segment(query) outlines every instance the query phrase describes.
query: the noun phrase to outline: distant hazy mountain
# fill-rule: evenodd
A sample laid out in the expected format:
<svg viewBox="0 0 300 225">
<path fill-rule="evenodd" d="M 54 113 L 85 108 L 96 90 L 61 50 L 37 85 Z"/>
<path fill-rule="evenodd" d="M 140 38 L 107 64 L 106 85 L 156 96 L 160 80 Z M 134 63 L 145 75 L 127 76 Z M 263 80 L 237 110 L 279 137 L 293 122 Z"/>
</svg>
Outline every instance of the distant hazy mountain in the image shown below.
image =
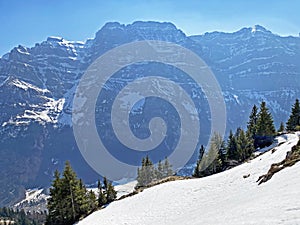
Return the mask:
<svg viewBox="0 0 300 225">
<path fill-rule="evenodd" d="M 48 186 L 54 170 L 62 168 L 65 160 L 70 160 L 79 176 L 84 178 L 87 182 L 94 182 L 98 176 L 87 164 L 78 151 L 72 131 L 71 115 L 73 98 L 76 87 L 87 67 L 98 57 L 109 50 L 122 44 L 140 40 L 158 40 L 172 42 L 185 47 L 195 52 L 209 65 L 219 81 L 225 99 L 227 111 L 227 131 L 245 124 L 253 104 L 258 104 L 262 100 L 266 101 L 274 117 L 277 126 L 281 121 L 286 121 L 292 104 L 296 98 L 300 98 L 300 37 L 280 37 L 258 25 L 252 28 L 245 28 L 233 33 L 214 32 L 196 36 L 187 36 L 170 23 L 146 22 L 136 22 L 129 25 L 122 25 L 118 23 L 108 23 L 96 33 L 95 38 L 88 40 L 84 43 L 68 41 L 60 37 L 49 37 L 46 41 L 37 44 L 31 48 L 20 46 L 16 47 L 0 58 L 0 157 L 0 205 L 5 205 L 11 203 L 22 196 L 25 188 L 40 186 Z M 137 66 L 119 71 L 118 76 L 123 79 L 132 70 L 139 73 L 162 71 L 168 76 L 185 83 L 184 77 L 179 71 L 159 64 L 149 64 L 144 67 Z M 202 106 L 201 110 L 205 116 L 201 121 L 201 128 L 204 143 L 209 133 L 209 110 L 206 99 L 201 92 L 194 98 L 198 98 Z M 156 107 L 158 112 L 167 111 L 159 103 Z M 118 88 L 116 83 L 112 83 L 111 89 Z M 137 113 L 134 118 L 137 124 L 139 120 Z M 175 118 L 169 117 L 169 122 Z M 174 139 L 178 138 L 175 133 Z M 104 128 L 99 125 L 99 129 Z"/>
</svg>

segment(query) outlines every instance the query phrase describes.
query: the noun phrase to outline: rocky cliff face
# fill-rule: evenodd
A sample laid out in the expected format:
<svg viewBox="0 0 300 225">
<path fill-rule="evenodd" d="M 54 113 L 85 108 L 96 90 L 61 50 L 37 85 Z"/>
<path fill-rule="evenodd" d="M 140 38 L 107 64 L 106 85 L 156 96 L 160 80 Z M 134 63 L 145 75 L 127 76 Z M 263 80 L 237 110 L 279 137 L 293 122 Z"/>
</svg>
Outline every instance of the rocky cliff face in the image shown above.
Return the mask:
<svg viewBox="0 0 300 225">
<path fill-rule="evenodd" d="M 69 159 L 80 177 L 84 177 L 88 183 L 97 180 L 97 174 L 86 164 L 77 148 L 72 131 L 71 115 L 73 98 L 77 84 L 87 68 L 96 58 L 111 49 L 122 44 L 140 40 L 161 40 L 179 44 L 195 52 L 209 65 L 216 76 L 222 89 L 227 109 L 227 130 L 236 128 L 245 122 L 253 105 L 265 100 L 270 108 L 277 125 L 282 121 L 286 121 L 292 104 L 296 98 L 300 98 L 300 37 L 281 37 L 272 33 L 261 26 L 256 26 L 252 28 L 244 28 L 234 33 L 227 33 L 215 32 L 202 35 L 189 37 L 170 23 L 144 22 L 136 22 L 129 25 L 122 25 L 118 23 L 108 23 L 96 33 L 95 38 L 83 42 L 71 42 L 59 37 L 50 37 L 45 41 L 30 48 L 19 46 L 13 49 L 0 59 L 0 140 L 1 182 L 0 205 L 6 205 L 21 197 L 24 189 L 35 186 L 48 186 L 54 169 L 61 169 L 65 160 Z M 160 64 L 152 64 L 143 68 L 139 66 L 127 68 L 118 73 L 122 78 L 134 70 L 137 73 L 163 71 L 167 77 L 176 77 L 183 79 L 178 70 L 168 70 Z M 199 100 L 203 105 L 202 112 L 209 117 L 209 110 L 204 96 L 199 92 Z M 210 125 L 206 117 L 201 123 L 203 131 L 208 130 Z M 138 112 L 134 118 L 139 121 Z"/>
<path fill-rule="evenodd" d="M 190 37 L 203 46 L 203 57 L 208 60 L 222 87 L 223 92 L 228 102 L 227 106 L 228 108 L 229 124 L 235 125 L 235 117 L 245 121 L 250 106 L 262 100 L 266 101 L 272 112 L 277 126 L 280 121 L 285 121 L 290 111 L 290 102 L 299 96 L 299 75 L 300 67 L 298 61 L 299 55 L 300 39 L 297 37 L 281 37 L 272 33 L 264 28 L 258 25 L 251 28 L 244 28 L 234 33 L 223 33 L 217 32 L 209 33 L 199 36 Z M 240 114 L 233 113 L 240 112 Z"/>
</svg>

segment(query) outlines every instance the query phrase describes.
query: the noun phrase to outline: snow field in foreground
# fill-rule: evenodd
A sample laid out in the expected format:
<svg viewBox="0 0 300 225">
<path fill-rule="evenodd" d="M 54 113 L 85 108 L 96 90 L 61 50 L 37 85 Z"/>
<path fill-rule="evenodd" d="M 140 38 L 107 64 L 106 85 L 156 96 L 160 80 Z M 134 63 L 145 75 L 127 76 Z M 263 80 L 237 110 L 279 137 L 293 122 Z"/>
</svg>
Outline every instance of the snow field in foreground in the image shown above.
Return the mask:
<svg viewBox="0 0 300 225">
<path fill-rule="evenodd" d="M 193 224 L 204 224 L 237 225 L 246 224 L 269 225 L 278 224 L 293 225 L 300 224 L 300 178 L 299 174 L 300 168 L 300 163 L 276 173 L 271 180 L 260 185 L 256 182 L 259 176 L 267 173 L 272 163 L 279 162 L 285 158 L 286 154 L 298 141 L 298 134 L 289 134 L 278 137 L 278 143 L 285 142 L 277 147 L 275 152 L 269 151 L 251 161 L 229 170 L 222 173 L 199 179 L 183 180 L 165 183 L 145 190 L 137 195 L 118 201 L 112 203 L 104 209 L 97 211 L 78 223 L 78 225 L 96 225 L 101 224 L 110 225 L 126 225 L 168 224 L 172 225 Z M 242 176 L 250 174 L 247 179 Z"/>
</svg>

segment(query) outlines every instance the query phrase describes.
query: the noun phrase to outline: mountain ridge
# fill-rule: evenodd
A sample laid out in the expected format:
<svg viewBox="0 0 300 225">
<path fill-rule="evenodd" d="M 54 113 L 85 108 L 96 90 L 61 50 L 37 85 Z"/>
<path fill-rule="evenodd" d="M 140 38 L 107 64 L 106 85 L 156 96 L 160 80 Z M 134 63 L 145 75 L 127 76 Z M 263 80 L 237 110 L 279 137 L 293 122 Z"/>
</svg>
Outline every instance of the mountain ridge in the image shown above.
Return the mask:
<svg viewBox="0 0 300 225">
<path fill-rule="evenodd" d="M 255 34 L 255 31 L 260 31 L 263 33 L 268 33 L 284 38 L 299 38 L 299 36 L 287 35 L 288 36 L 283 35 L 275 34 L 271 31 L 264 27 L 264 26 L 257 24 L 251 27 L 244 27 L 238 30 L 232 32 L 218 31 L 204 32 L 206 33 L 200 34 L 186 35 L 182 30 L 178 28 L 171 22 L 167 22 L 147 21 L 134 21 L 133 23 L 129 24 L 123 24 L 119 22 L 115 21 L 117 22 L 108 22 L 103 25 L 95 34 L 96 35 L 92 38 L 87 38 L 85 41 L 81 40 L 68 40 L 66 39 L 62 36 L 48 36 L 45 41 L 47 41 L 50 39 L 64 40 L 70 43 L 86 44 L 88 42 L 96 38 L 98 33 L 104 29 L 112 30 L 117 28 L 122 29 L 133 27 L 138 27 L 141 25 L 149 24 L 158 25 L 166 25 L 166 27 L 172 28 L 178 30 L 186 36 L 189 37 L 201 36 L 205 35 L 214 34 L 235 34 L 244 31 L 250 31 Z M 10 52 L 4 53 L 0 58 L 7 58 L 7 56 L 12 50 L 16 48 L 20 48 L 31 49 L 35 47 L 36 46 L 30 47 L 28 47 L 24 45 L 17 45 L 19 46 L 13 48 Z M 38 42 L 34 45 L 39 44 Z M 148 28 L 153 28 L 153 26 L 151 27 Z"/>
</svg>

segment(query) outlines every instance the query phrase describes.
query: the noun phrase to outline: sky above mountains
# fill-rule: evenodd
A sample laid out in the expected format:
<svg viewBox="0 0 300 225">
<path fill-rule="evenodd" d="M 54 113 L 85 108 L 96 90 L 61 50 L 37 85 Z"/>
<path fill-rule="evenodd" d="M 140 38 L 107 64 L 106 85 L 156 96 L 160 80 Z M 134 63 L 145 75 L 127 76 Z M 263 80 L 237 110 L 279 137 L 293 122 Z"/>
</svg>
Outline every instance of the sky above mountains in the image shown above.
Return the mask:
<svg viewBox="0 0 300 225">
<path fill-rule="evenodd" d="M 187 0 L 183 1 L 179 0 L 149 0 L 145 1 L 137 0 L 111 0 L 107 1 L 99 0 L 92 0 L 88 1 L 78 0 L 66 0 L 62 1 L 54 0 L 28 0 L 24 1 L 12 0 L 0 0 L 1 35 L 0 56 L 8 52 L 14 47 L 20 44 L 31 47 L 36 43 L 46 39 L 49 36 L 61 36 L 69 40 L 79 40 L 84 41 L 88 38 L 93 38 L 96 32 L 108 21 L 116 21 L 126 24 L 139 20 L 164 21 L 171 22 L 188 35 L 199 34 L 212 31 L 222 31 L 229 32 L 236 31 L 243 27 L 250 27 L 256 24 L 260 24 L 275 33 L 286 36 L 289 35 L 298 36 L 300 29 L 300 19 L 298 11 L 300 7 L 300 1 L 296 0 L 268 0 L 264 1 L 256 0 L 249 1 L 233 0 L 223 1 L 225 0 Z"/>
</svg>

